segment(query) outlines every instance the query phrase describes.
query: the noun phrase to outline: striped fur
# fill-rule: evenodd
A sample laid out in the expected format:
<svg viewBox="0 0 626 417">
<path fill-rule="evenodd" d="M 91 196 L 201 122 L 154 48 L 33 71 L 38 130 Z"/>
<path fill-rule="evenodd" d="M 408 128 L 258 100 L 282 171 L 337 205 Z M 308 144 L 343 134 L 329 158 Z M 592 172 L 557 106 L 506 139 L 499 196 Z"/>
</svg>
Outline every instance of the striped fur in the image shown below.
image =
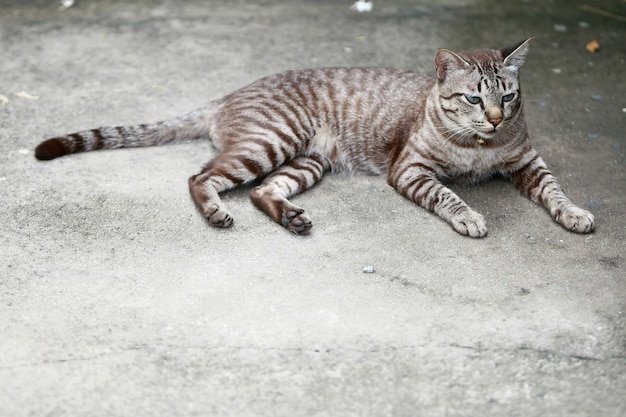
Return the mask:
<svg viewBox="0 0 626 417">
<path fill-rule="evenodd" d="M 487 49 L 458 53 L 440 49 L 435 56 L 436 77 L 386 68 L 337 68 L 291 71 L 263 78 L 186 116 L 154 124 L 94 129 L 46 140 L 36 148 L 36 158 L 46 160 L 71 153 L 101 149 L 159 145 L 208 136 L 220 151 L 199 173 L 189 179 L 190 192 L 195 204 L 213 226 L 228 228 L 234 221 L 220 200 L 219 193 L 262 178 L 264 182 L 250 191 L 253 203 L 275 221 L 295 233 L 308 233 L 313 223 L 305 211 L 289 201 L 289 197 L 313 186 L 329 171 L 364 172 L 386 176 L 390 185 L 401 194 L 447 221 L 457 232 L 474 237 L 486 236 L 487 230 L 484 218 L 472 209 L 442 182 L 456 178 L 478 181 L 497 173 L 507 176 L 529 198 L 547 208 L 557 222 L 573 232 L 588 233 L 594 229 L 594 218 L 590 213 L 577 207 L 566 197 L 555 178 L 530 144 L 522 112 L 519 73 L 531 40 L 527 40 L 503 51 Z"/>
</svg>

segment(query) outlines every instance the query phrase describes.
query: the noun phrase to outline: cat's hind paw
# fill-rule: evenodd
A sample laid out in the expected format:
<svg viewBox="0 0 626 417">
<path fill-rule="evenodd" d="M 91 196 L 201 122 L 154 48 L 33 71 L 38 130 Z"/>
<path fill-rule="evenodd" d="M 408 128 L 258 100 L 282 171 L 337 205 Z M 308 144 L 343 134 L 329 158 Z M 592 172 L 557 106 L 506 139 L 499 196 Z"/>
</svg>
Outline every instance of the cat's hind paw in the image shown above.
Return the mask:
<svg viewBox="0 0 626 417">
<path fill-rule="evenodd" d="M 227 228 L 233 225 L 233 217 L 226 210 L 222 208 L 217 205 L 213 205 L 205 214 L 207 220 L 211 226 L 221 228 Z"/>
<path fill-rule="evenodd" d="M 281 222 L 283 226 L 287 228 L 291 231 L 296 234 L 308 234 L 312 226 L 312 222 L 310 218 L 306 214 L 303 209 L 287 209 L 283 210 L 282 215 Z"/>
<path fill-rule="evenodd" d="M 565 228 L 576 233 L 591 233 L 595 228 L 595 217 L 588 211 L 575 206 L 571 206 L 558 211 L 554 214 L 554 219 Z"/>
<path fill-rule="evenodd" d="M 469 209 L 456 214 L 451 218 L 450 223 L 454 230 L 460 234 L 465 236 L 469 236 L 475 238 L 480 238 L 486 236 L 487 232 L 487 227 L 483 216 L 477 212 L 476 212 L 471 209 Z"/>
</svg>

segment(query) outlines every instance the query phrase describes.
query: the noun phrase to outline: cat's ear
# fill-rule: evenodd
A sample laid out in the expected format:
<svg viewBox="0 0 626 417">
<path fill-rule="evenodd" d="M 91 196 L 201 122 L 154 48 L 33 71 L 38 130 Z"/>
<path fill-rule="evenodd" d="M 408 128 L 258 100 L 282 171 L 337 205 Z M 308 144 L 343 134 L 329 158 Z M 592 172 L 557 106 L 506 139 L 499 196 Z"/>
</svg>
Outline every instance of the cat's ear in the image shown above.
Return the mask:
<svg viewBox="0 0 626 417">
<path fill-rule="evenodd" d="M 511 47 L 500 50 L 502 54 L 503 58 L 503 63 L 505 67 L 512 67 L 517 70 L 521 68 L 525 61 L 526 55 L 529 49 L 529 46 L 533 38 L 529 38 Z"/>
<path fill-rule="evenodd" d="M 440 49 L 436 51 L 435 58 L 435 64 L 436 74 L 439 81 L 444 81 L 450 72 L 457 70 L 467 70 L 472 66 L 460 56 L 449 50 L 445 49 Z"/>
</svg>

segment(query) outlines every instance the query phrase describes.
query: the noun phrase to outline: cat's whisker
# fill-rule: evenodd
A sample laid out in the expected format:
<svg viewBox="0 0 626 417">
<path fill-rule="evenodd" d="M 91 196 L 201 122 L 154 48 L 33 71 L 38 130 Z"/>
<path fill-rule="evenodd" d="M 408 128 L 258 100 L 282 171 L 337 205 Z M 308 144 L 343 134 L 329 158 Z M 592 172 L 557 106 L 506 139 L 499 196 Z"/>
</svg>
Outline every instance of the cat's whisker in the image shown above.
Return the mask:
<svg viewBox="0 0 626 417">
<path fill-rule="evenodd" d="M 457 124 L 455 125 L 451 125 L 440 129 L 443 136 L 448 140 L 452 142 L 459 141 L 463 141 L 470 138 L 475 135 L 474 130 L 470 127 L 465 125 Z"/>
</svg>

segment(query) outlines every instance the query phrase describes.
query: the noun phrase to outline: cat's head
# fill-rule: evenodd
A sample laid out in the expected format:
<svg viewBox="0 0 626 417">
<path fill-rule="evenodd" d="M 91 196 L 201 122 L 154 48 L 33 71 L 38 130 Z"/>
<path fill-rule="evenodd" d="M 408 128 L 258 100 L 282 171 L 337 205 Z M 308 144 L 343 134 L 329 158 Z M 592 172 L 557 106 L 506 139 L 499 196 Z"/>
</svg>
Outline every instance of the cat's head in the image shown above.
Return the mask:
<svg viewBox="0 0 626 417">
<path fill-rule="evenodd" d="M 444 120 L 446 131 L 451 138 L 461 141 L 468 140 L 473 137 L 483 141 L 497 138 L 499 132 L 511 126 L 521 113 L 521 92 L 519 82 L 519 71 L 523 64 L 532 38 L 516 44 L 512 47 L 500 50 L 485 49 L 456 53 L 445 49 L 437 50 L 435 57 L 435 63 L 437 79 L 437 86 L 440 108 L 440 116 Z"/>
</svg>

